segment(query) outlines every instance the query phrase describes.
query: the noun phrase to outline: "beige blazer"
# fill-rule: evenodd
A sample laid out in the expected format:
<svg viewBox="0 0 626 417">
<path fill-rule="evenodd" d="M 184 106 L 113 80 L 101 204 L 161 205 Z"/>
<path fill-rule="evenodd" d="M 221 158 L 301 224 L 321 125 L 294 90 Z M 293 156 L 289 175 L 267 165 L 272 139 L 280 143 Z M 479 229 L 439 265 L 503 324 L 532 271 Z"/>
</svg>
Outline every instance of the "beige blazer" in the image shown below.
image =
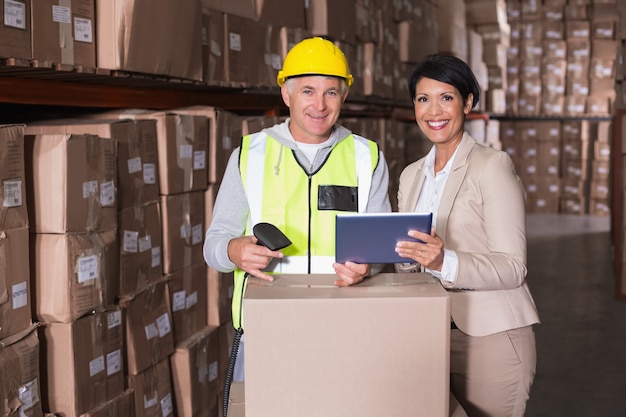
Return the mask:
<svg viewBox="0 0 626 417">
<path fill-rule="evenodd" d="M 539 323 L 538 313 L 525 279 L 527 271 L 526 262 L 526 238 L 525 193 L 508 153 L 479 145 L 468 133 L 464 133 L 442 196 L 435 224 L 435 231 L 443 239 L 444 248 L 454 250 L 459 259 L 457 275 L 452 283 L 442 281 L 450 296 L 452 318 L 460 330 L 472 336 L 482 336 Z M 406 167 L 401 174 L 398 194 L 399 212 L 414 212 L 424 180 L 424 157 Z"/>
</svg>

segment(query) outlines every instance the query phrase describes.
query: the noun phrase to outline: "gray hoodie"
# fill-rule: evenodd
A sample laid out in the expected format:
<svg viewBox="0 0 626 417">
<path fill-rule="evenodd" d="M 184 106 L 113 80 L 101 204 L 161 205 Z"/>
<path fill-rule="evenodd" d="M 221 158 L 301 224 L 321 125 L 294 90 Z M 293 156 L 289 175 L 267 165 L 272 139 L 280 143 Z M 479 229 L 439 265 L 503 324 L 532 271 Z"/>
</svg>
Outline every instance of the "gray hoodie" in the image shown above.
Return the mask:
<svg viewBox="0 0 626 417">
<path fill-rule="evenodd" d="M 212 221 L 207 231 L 203 249 L 205 260 L 209 266 L 221 272 L 232 272 L 236 267 L 229 259 L 227 249 L 229 241 L 244 234 L 248 220 L 249 208 L 239 169 L 239 160 L 240 146 L 232 152 L 227 164 L 221 184 L 214 204 Z M 295 155 L 301 165 L 308 168 L 308 173 L 315 172 L 327 158 L 333 147 L 351 134 L 349 130 L 338 124 L 334 126 L 327 146 L 319 150 L 312 164 L 297 147 L 296 143 L 288 128 L 289 118 L 286 121 L 263 130 L 271 137 L 283 145 L 285 152 L 295 151 Z M 388 195 L 388 183 L 389 179 L 388 168 L 383 154 L 379 151 L 379 162 L 373 174 L 371 188 L 366 212 L 390 212 L 391 208 Z"/>
</svg>

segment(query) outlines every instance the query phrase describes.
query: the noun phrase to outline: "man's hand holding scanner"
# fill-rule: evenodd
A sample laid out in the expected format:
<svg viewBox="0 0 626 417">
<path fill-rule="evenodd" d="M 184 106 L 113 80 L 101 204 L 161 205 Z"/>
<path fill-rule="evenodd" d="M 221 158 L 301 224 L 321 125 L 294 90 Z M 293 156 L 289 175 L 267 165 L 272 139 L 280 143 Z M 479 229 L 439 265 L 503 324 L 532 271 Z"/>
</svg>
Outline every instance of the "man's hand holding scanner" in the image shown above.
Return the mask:
<svg viewBox="0 0 626 417">
<path fill-rule="evenodd" d="M 408 232 L 408 236 L 421 240 L 419 241 L 401 241 L 397 242 L 395 250 L 401 257 L 412 259 L 426 268 L 432 270 L 441 271 L 444 259 L 444 249 L 442 240 L 435 232 L 433 228 L 429 234 L 414 230 Z"/>
<path fill-rule="evenodd" d="M 273 258 L 283 258 L 284 254 L 279 250 L 273 251 L 262 245 L 257 244 L 258 239 L 251 235 L 230 239 L 228 246 L 228 255 L 231 261 L 240 269 L 254 277 L 269 281 L 273 281 L 273 276 L 262 271 L 270 263 Z"/>
</svg>

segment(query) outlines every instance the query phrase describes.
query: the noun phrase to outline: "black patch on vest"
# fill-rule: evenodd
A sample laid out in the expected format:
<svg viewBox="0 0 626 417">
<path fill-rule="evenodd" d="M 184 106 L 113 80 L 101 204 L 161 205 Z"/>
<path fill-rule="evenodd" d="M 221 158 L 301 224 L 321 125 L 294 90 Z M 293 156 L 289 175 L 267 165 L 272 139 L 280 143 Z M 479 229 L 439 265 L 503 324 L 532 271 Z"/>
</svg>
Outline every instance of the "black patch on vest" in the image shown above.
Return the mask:
<svg viewBox="0 0 626 417">
<path fill-rule="evenodd" d="M 354 212 L 358 212 L 358 187 L 339 186 L 331 185 L 320 185 L 318 189 L 318 210 L 330 210 Z"/>
</svg>

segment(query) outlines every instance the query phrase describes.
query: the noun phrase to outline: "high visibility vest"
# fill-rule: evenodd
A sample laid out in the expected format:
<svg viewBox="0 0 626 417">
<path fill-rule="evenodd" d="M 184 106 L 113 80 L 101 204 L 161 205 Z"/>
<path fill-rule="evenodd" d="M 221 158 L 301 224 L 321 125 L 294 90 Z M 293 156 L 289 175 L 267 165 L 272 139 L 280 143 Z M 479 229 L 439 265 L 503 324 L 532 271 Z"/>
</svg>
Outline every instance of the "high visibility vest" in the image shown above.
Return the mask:
<svg viewBox="0 0 626 417">
<path fill-rule="evenodd" d="M 243 137 L 240 152 L 239 167 L 250 210 L 245 235 L 251 235 L 254 224 L 265 222 L 273 224 L 289 238 L 292 244 L 282 250 L 285 256 L 270 263 L 266 271 L 270 273 L 334 273 L 333 265 L 335 257 L 335 215 L 343 210 L 365 212 L 370 192 L 373 173 L 378 163 L 379 154 L 378 145 L 374 142 L 353 134 L 337 144 L 321 167 L 314 173 L 308 174 L 298 162 L 292 150 L 262 132 Z M 242 312 L 242 302 L 245 289 L 244 272 L 236 268 L 232 306 L 233 324 L 235 328 L 243 327 Z M 354 197 L 354 203 L 343 197 L 351 193 Z"/>
</svg>

